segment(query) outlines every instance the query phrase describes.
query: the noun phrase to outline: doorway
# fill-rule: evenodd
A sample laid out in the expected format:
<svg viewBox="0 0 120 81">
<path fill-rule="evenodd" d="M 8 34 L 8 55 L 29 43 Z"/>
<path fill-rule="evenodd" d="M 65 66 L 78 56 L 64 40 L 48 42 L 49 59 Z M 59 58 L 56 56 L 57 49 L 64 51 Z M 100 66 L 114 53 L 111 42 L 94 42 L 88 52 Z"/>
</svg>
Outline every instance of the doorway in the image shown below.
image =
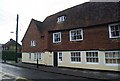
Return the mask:
<svg viewBox="0 0 120 81">
<path fill-rule="evenodd" d="M 57 52 L 54 52 L 53 55 L 53 66 L 56 67 L 58 66 L 58 56 Z"/>
</svg>

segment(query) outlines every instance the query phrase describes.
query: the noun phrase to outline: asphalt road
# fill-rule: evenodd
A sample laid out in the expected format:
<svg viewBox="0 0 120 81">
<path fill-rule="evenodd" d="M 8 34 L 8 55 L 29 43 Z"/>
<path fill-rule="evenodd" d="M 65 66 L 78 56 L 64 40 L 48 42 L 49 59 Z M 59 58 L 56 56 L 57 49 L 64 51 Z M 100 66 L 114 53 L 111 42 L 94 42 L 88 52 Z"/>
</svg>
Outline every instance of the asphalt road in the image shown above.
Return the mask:
<svg viewBox="0 0 120 81">
<path fill-rule="evenodd" d="M 59 74 L 52 73 L 46 72 L 35 70 L 30 69 L 26 68 L 18 67 L 6 64 L 1 64 L 0 62 L 1 68 L 2 66 L 2 71 L 0 71 L 0 75 L 2 76 L 3 80 L 1 81 L 4 81 L 4 79 L 7 79 L 7 80 L 8 81 L 8 79 L 16 79 L 17 80 L 11 80 L 14 81 L 20 81 L 18 79 L 22 79 L 22 81 L 45 81 L 43 80 L 47 81 L 51 80 L 52 81 L 58 81 L 56 80 L 65 81 L 72 81 L 70 80 L 75 81 L 73 80 L 77 81 L 75 80 L 79 81 L 83 80 L 88 81 L 90 80 L 85 78 L 79 77 L 71 76 Z"/>
</svg>

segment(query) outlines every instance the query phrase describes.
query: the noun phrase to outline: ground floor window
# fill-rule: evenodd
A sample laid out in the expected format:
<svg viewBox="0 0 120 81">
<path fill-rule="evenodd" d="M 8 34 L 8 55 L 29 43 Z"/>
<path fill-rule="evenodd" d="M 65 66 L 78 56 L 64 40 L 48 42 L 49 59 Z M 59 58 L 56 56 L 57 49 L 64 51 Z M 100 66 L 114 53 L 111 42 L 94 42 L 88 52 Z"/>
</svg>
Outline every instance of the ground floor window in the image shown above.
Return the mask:
<svg viewBox="0 0 120 81">
<path fill-rule="evenodd" d="M 99 52 L 86 52 L 86 62 L 91 63 L 98 63 L 99 62 L 98 53 Z"/>
<path fill-rule="evenodd" d="M 79 52 L 71 52 L 71 62 L 81 62 L 81 53 Z"/>
<path fill-rule="evenodd" d="M 58 52 L 58 62 L 62 62 L 63 58 L 62 59 L 62 55 L 63 57 L 62 52 Z"/>
<path fill-rule="evenodd" d="M 38 60 L 36 59 L 40 60 L 41 58 L 41 53 L 34 53 L 34 60 Z"/>
<path fill-rule="evenodd" d="M 108 64 L 120 64 L 120 51 L 109 51 L 105 52 L 105 63 Z"/>
<path fill-rule="evenodd" d="M 33 58 L 32 57 L 32 54 L 30 52 L 29 54 L 29 59 Z"/>
</svg>

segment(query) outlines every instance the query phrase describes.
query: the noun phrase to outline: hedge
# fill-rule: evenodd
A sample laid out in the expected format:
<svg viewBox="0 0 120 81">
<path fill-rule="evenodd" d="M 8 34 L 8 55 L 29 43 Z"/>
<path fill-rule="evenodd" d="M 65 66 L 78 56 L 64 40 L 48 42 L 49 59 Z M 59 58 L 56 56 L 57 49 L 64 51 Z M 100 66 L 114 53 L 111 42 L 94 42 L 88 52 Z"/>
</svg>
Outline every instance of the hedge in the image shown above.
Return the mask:
<svg viewBox="0 0 120 81">
<path fill-rule="evenodd" d="M 15 61 L 16 57 L 16 52 L 14 51 L 2 51 L 2 59 L 4 60 L 8 60 Z M 20 52 L 17 53 L 18 57 L 18 58 L 22 58 L 22 53 Z"/>
</svg>

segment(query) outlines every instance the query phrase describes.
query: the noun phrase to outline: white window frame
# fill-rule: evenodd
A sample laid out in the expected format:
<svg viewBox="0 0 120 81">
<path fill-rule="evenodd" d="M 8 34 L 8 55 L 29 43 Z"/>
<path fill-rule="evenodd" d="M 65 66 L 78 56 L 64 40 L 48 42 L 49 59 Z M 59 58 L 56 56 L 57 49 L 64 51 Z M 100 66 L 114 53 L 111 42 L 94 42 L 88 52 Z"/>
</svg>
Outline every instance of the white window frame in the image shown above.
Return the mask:
<svg viewBox="0 0 120 81">
<path fill-rule="evenodd" d="M 56 32 L 58 33 L 53 33 L 53 43 L 60 43 L 61 41 L 61 32 Z M 55 41 L 55 36 L 54 35 L 56 34 L 60 34 L 60 40 L 59 41 Z"/>
<path fill-rule="evenodd" d="M 120 64 L 108 63 L 106 63 L 106 54 L 105 56 L 106 52 L 110 53 L 111 52 L 120 52 L 120 51 L 105 51 L 104 54 L 104 64 L 108 66 L 120 66 Z M 119 59 L 120 59 L 119 55 L 118 58 Z M 108 57 L 108 59 L 109 59 L 109 58 Z"/>
<path fill-rule="evenodd" d="M 63 53 L 62 52 L 58 52 L 58 62 L 63 62 L 63 57 Z M 62 58 L 62 60 L 60 59 L 61 58 Z M 61 56 L 60 55 L 61 53 Z"/>
<path fill-rule="evenodd" d="M 86 64 L 99 64 L 100 62 L 100 60 L 99 51 L 86 51 L 85 54 L 85 60 Z M 98 62 L 87 62 L 87 54 L 86 53 L 89 52 L 97 52 L 98 54 Z"/>
<path fill-rule="evenodd" d="M 31 40 L 31 46 L 36 46 L 36 40 Z"/>
<path fill-rule="evenodd" d="M 111 32 L 111 26 L 118 25 L 120 25 L 120 23 L 115 23 L 117 24 L 109 24 L 108 28 L 109 26 L 109 38 L 120 38 L 120 36 L 112 36 L 112 32 L 111 34 L 112 30 Z"/>
<path fill-rule="evenodd" d="M 57 23 L 64 22 L 66 18 L 66 16 L 61 16 L 57 18 Z"/>
<path fill-rule="evenodd" d="M 70 33 L 70 41 L 79 41 L 83 40 L 83 29 L 74 29 L 76 30 L 72 30 L 68 33 Z M 82 39 L 80 39 L 72 40 L 72 37 L 71 32 L 74 31 L 78 31 L 78 30 L 82 31 L 79 33 L 81 33 Z"/>
<path fill-rule="evenodd" d="M 81 55 L 82 55 L 80 51 L 71 51 L 70 54 L 70 63 L 80 63 L 82 62 L 82 56 Z M 75 52 L 80 52 L 80 61 L 81 62 L 77 61 L 72 61 L 71 56 L 72 56 L 71 53 L 73 52 L 77 53 Z"/>
<path fill-rule="evenodd" d="M 32 53 L 29 53 L 29 59 L 32 59 Z"/>
<path fill-rule="evenodd" d="M 37 60 L 38 57 L 38 61 L 39 60 L 43 59 L 41 57 L 41 53 L 37 52 L 35 53 L 34 54 L 34 60 Z"/>
</svg>

